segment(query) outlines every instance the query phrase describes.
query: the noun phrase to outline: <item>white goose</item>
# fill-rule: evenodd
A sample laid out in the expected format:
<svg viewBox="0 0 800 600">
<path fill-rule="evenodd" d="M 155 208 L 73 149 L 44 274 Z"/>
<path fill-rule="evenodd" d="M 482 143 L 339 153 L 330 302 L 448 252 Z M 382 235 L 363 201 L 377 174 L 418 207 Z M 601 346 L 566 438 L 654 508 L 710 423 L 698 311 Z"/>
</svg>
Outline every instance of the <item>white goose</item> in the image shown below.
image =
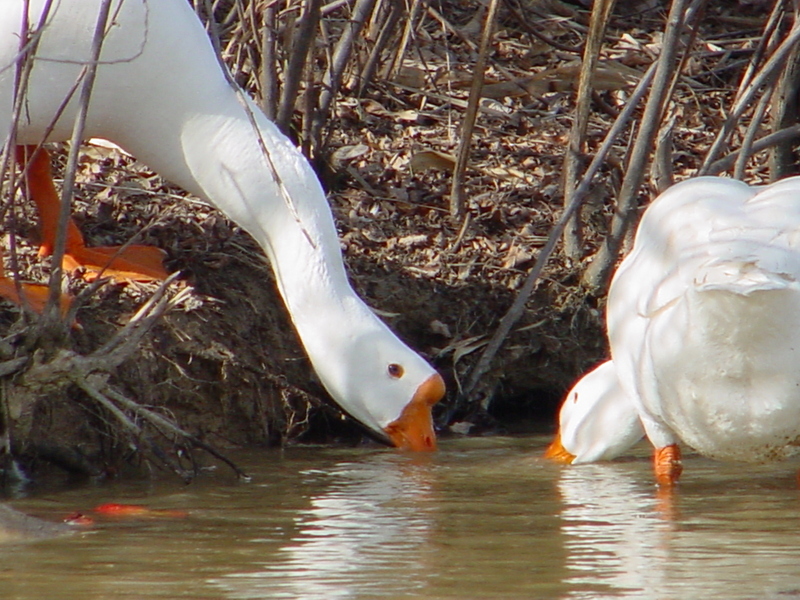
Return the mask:
<svg viewBox="0 0 800 600">
<path fill-rule="evenodd" d="M 652 203 L 641 220 L 631 254 L 624 259 L 611 283 L 607 308 L 607 323 L 613 361 L 623 389 L 636 405 L 647 434 L 656 449 L 656 474 L 660 483 L 671 486 L 680 474 L 679 440 L 712 458 L 756 462 L 783 458 L 800 452 L 800 219 L 800 178 L 791 178 L 760 189 L 730 179 L 703 177 L 676 184 Z"/>
<path fill-rule="evenodd" d="M 566 395 L 559 414 L 559 429 L 558 434 L 545 453 L 545 457 L 569 464 L 578 464 L 609 460 L 618 457 L 638 442 L 645 434 L 635 405 L 623 391 L 612 361 L 608 359 L 581 377 Z"/>
<path fill-rule="evenodd" d="M 264 249 L 273 266 L 280 291 L 311 362 L 327 390 L 338 404 L 375 434 L 399 447 L 417 450 L 436 448 L 430 409 L 444 394 L 444 381 L 421 357 L 409 349 L 380 321 L 351 288 L 347 279 L 332 216 L 319 182 L 303 156 L 248 99 L 245 106 L 225 77 L 203 28 L 185 0 L 115 0 L 89 109 L 85 137 L 101 137 L 115 142 L 169 180 L 210 201 L 250 233 Z M 16 139 L 18 144 L 39 144 L 88 59 L 100 0 L 30 0 L 27 17 L 21 13 L 28 3 L 17 0 L 0 0 L 0 143 L 6 143 L 11 127 L 15 70 L 21 42 L 20 27 L 25 19 L 33 31 L 42 19 L 43 6 L 53 4 L 42 28 Z M 78 106 L 74 96 L 46 139 L 55 141 L 69 138 Z M 259 146 L 260 137 L 286 191 L 281 191 Z"/>
</svg>

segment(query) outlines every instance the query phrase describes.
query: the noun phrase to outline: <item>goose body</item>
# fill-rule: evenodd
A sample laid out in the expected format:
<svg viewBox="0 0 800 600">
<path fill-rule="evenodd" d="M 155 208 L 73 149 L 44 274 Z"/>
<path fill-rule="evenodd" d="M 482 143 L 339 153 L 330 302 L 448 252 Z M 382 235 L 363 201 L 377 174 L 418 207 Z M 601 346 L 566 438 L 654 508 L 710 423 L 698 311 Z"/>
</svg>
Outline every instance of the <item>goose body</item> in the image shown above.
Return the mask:
<svg viewBox="0 0 800 600">
<path fill-rule="evenodd" d="M 380 438 L 405 448 L 432 449 L 436 445 L 429 411 L 445 392 L 442 379 L 420 356 L 404 345 L 353 291 L 347 279 L 332 215 L 317 177 L 303 156 L 241 91 L 231 86 L 225 77 L 203 27 L 185 0 L 114 0 L 89 108 L 84 137 L 105 138 L 119 145 L 167 179 L 218 207 L 258 241 L 272 263 L 279 289 L 307 353 L 324 386 L 338 404 Z M 27 17 L 22 12 L 27 3 L 16 0 L 0 0 L 0 142 L 7 143 L 11 128 L 15 71 L 19 56 L 21 23 L 27 19 L 29 29 L 41 31 L 15 140 L 17 144 L 39 144 L 52 125 L 47 142 L 69 139 L 79 104 L 74 94 L 59 118 L 57 112 L 74 87 L 88 59 L 101 0 L 56 0 L 43 17 L 44 0 L 30 0 Z M 265 160 L 262 143 L 270 159 Z"/>
<path fill-rule="evenodd" d="M 647 434 L 658 452 L 682 441 L 704 455 L 718 459 L 757 462 L 788 457 L 800 451 L 800 213 L 800 178 L 790 178 L 760 189 L 725 178 L 701 177 L 674 185 L 648 207 L 639 226 L 632 251 L 621 264 L 612 281 L 607 304 L 607 324 L 613 362 L 626 395 L 634 401 Z"/>
<path fill-rule="evenodd" d="M 633 446 L 645 435 L 635 404 L 623 390 L 612 361 L 608 360 L 600 364 L 582 376 L 566 395 L 559 413 L 559 429 L 557 437 L 547 450 L 546 456 L 565 463 L 578 464 L 609 460 L 618 457 Z"/>
</svg>

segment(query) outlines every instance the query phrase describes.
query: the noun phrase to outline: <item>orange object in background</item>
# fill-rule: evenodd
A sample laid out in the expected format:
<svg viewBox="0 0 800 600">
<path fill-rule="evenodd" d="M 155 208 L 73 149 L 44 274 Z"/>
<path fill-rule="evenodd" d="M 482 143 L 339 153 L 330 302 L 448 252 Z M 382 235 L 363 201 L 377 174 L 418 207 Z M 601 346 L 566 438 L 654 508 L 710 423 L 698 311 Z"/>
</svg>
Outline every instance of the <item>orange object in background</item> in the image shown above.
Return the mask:
<svg viewBox="0 0 800 600">
<path fill-rule="evenodd" d="M 112 516 L 129 517 L 155 517 L 178 518 L 184 518 L 189 515 L 186 511 L 167 509 L 151 509 L 142 505 L 114 503 L 107 503 L 96 506 L 93 510 L 95 513 Z"/>
</svg>

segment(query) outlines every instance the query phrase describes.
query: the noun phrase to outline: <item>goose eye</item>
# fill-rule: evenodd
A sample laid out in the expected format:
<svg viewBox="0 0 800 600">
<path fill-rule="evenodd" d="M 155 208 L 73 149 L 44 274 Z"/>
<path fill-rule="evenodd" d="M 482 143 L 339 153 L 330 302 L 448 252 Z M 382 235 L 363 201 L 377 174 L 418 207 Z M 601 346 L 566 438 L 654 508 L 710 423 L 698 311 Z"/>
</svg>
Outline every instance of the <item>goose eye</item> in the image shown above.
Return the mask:
<svg viewBox="0 0 800 600">
<path fill-rule="evenodd" d="M 389 375 L 393 378 L 398 379 L 402 377 L 404 373 L 403 367 L 400 365 L 392 363 L 393 364 L 389 364 L 387 370 Z"/>
</svg>

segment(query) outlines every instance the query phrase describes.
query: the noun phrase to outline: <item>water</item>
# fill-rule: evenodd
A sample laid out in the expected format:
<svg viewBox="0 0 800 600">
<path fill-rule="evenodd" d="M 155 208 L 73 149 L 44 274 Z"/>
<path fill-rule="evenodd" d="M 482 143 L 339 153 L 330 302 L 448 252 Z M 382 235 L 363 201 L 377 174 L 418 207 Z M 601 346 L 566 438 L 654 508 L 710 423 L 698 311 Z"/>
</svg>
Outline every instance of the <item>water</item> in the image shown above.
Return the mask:
<svg viewBox="0 0 800 600">
<path fill-rule="evenodd" d="M 237 483 L 225 472 L 204 476 L 187 487 L 173 481 L 113 483 L 37 494 L 8 502 L 15 508 L 53 521 L 75 511 L 87 512 L 103 502 L 121 502 L 188 511 L 188 517 L 99 518 L 95 528 L 65 537 L 0 544 L 0 600 L 211 599 L 396 600 L 409 599 L 583 599 L 800 598 L 800 496 L 795 477 L 796 463 L 756 466 L 726 465 L 695 457 L 686 458 L 683 483 L 674 497 L 660 497 L 653 485 L 646 447 L 626 462 L 563 468 L 539 458 L 547 439 L 488 438 L 444 442 L 436 455 L 416 457 L 379 449 L 298 448 L 248 453 L 235 458 L 254 477 L 250 484 Z"/>
</svg>

